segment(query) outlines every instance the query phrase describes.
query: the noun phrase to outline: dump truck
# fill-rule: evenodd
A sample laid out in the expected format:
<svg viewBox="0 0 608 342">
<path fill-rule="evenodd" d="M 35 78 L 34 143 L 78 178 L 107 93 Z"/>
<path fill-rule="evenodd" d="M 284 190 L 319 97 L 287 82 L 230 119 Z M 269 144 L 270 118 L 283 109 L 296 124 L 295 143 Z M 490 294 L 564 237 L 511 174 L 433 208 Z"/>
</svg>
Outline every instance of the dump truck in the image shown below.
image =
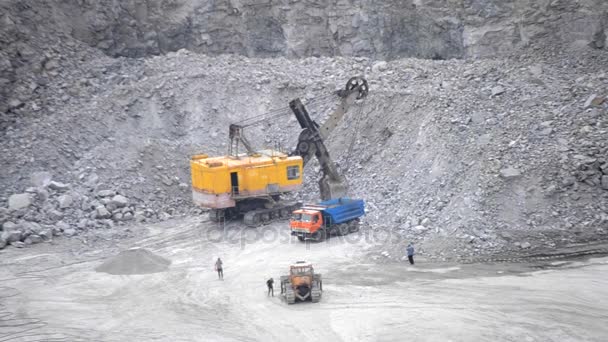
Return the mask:
<svg viewBox="0 0 608 342">
<path fill-rule="evenodd" d="M 314 303 L 318 302 L 321 298 L 322 292 L 322 279 L 321 274 L 316 274 L 311 263 L 308 263 L 304 261 L 299 261 L 289 267 L 289 275 L 281 276 L 281 294 L 285 299 L 288 304 L 293 304 L 297 301 L 311 301 Z"/>
<path fill-rule="evenodd" d="M 360 199 L 341 198 L 337 198 L 310 205 L 306 205 L 301 208 L 294 211 L 290 223 L 291 235 L 296 236 L 300 241 L 309 240 L 321 241 L 331 235 L 345 235 L 359 230 L 359 224 L 360 218 L 365 214 L 364 201 Z"/>
</svg>

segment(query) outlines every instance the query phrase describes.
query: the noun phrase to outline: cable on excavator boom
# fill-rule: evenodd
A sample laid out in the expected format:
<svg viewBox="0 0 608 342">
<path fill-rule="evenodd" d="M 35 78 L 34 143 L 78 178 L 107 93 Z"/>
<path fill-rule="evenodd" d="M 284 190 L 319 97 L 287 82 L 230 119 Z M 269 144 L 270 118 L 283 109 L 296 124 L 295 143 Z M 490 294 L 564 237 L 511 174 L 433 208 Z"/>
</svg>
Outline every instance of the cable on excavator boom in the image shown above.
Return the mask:
<svg viewBox="0 0 608 342">
<path fill-rule="evenodd" d="M 345 197 L 347 190 L 346 183 L 338 172 L 334 162 L 331 158 L 324 142 L 329 135 L 335 128 L 353 103 L 358 99 L 361 99 L 367 96 L 369 90 L 368 85 L 366 80 L 360 77 L 353 77 L 347 83 L 345 88 L 336 93 L 341 98 L 341 102 L 337 109 L 333 112 L 321 127 L 313 120 L 300 100 L 296 99 L 290 102 L 290 106 L 303 130 L 300 133 L 296 150 L 290 154 L 302 156 L 304 167 L 313 156 L 318 159 L 323 175 L 319 182 L 320 193 L 322 200 L 328 200 L 334 198 Z"/>
</svg>

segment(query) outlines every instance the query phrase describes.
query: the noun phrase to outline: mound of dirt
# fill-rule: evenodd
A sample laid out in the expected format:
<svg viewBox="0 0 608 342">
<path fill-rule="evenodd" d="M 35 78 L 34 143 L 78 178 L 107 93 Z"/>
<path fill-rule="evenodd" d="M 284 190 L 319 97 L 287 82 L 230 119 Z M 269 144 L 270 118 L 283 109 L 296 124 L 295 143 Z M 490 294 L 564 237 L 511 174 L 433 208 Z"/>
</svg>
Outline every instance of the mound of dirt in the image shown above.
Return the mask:
<svg viewBox="0 0 608 342">
<path fill-rule="evenodd" d="M 166 271 L 171 262 L 170 260 L 164 258 L 154 254 L 148 250 L 139 248 L 124 251 L 106 261 L 95 269 L 98 272 L 102 272 L 115 275 L 126 275 L 143 274 L 156 273 Z"/>
</svg>

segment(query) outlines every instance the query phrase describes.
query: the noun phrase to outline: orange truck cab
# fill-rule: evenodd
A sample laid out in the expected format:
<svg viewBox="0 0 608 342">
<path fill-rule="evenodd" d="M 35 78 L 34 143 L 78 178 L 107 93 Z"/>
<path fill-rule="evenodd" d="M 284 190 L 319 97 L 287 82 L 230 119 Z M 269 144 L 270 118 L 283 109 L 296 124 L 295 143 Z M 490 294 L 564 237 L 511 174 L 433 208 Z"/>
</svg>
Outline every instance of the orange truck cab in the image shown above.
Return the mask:
<svg viewBox="0 0 608 342">
<path fill-rule="evenodd" d="M 293 215 L 290 223 L 291 235 L 296 236 L 301 242 L 307 239 L 318 240 L 322 240 L 331 235 L 345 235 L 351 232 L 357 231 L 359 227 L 359 218 L 365 214 L 364 201 L 359 199 L 339 198 L 322 202 L 312 205 L 305 205 L 300 209 L 293 211 Z"/>
</svg>

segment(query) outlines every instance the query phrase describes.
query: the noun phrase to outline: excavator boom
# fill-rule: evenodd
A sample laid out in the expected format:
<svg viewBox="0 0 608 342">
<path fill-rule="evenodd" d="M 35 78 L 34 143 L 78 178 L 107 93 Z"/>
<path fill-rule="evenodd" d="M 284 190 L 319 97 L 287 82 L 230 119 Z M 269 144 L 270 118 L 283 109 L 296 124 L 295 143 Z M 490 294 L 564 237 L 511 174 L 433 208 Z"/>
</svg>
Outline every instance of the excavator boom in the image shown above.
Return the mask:
<svg viewBox="0 0 608 342">
<path fill-rule="evenodd" d="M 368 92 L 368 85 L 365 79 L 358 77 L 353 77 L 347 83 L 346 88 L 337 92 L 337 94 L 341 99 L 339 106 L 329 117 L 323 125 L 319 126 L 310 116 L 305 107 L 298 98 L 290 102 L 290 106 L 303 130 L 299 136 L 298 143 L 295 151 L 290 155 L 298 155 L 302 157 L 304 167 L 314 155 L 320 164 L 323 175 L 319 182 L 320 193 L 322 201 L 346 196 L 347 188 L 345 183 L 329 154 L 328 150 L 324 142 L 340 121 L 348 110 L 356 100 L 365 97 Z"/>
</svg>

